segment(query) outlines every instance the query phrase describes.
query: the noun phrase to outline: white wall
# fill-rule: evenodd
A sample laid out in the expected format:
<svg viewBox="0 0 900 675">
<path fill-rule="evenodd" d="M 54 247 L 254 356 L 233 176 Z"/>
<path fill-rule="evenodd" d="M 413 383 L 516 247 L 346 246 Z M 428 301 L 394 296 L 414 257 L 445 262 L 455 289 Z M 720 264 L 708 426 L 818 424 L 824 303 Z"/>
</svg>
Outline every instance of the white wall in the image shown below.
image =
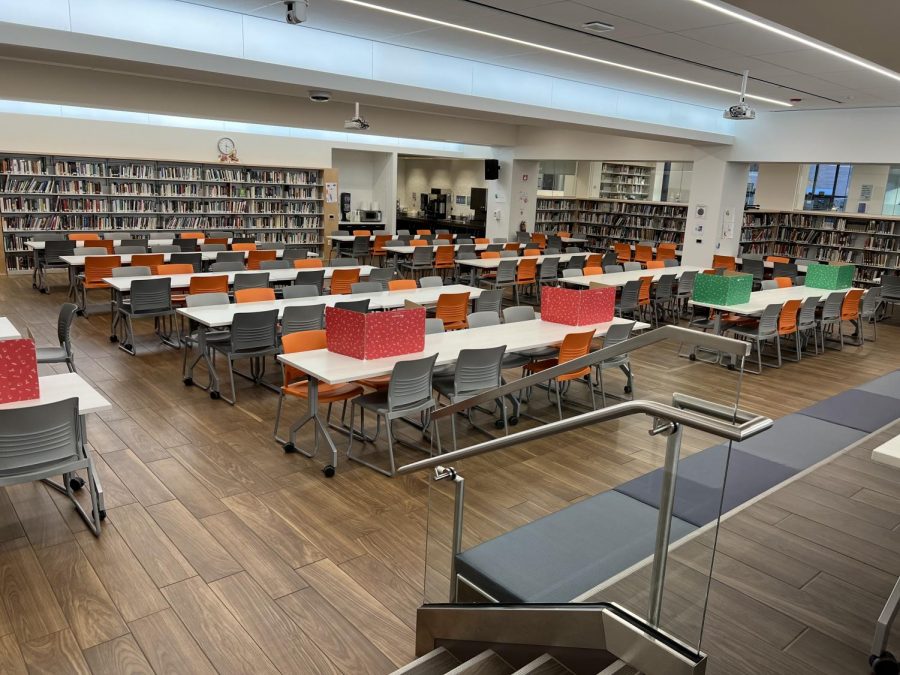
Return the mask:
<svg viewBox="0 0 900 675">
<path fill-rule="evenodd" d="M 455 204 L 457 196 L 469 196 L 471 188 L 476 187 L 483 188 L 487 186 L 484 176 L 484 161 L 468 160 L 398 157 L 397 197 L 402 208 L 418 209 L 418 194 L 429 192 L 432 187 L 451 191 L 453 196 L 451 215 L 468 217 L 474 213 L 468 205 Z"/>
<path fill-rule="evenodd" d="M 759 168 L 756 191 L 756 202 L 762 209 L 777 210 L 788 210 L 802 208 L 806 183 L 807 172 L 803 170 L 807 165 L 792 163 L 760 163 Z"/>
<path fill-rule="evenodd" d="M 693 165 L 693 184 L 687 218 L 682 260 L 686 265 L 710 266 L 714 254 L 736 255 L 740 240 L 742 217 L 749 164 L 725 162 L 713 154 L 707 154 L 698 158 Z M 724 235 L 724 223 L 727 218 L 734 223 L 730 238 Z M 705 215 L 699 214 L 701 205 Z"/>
<path fill-rule="evenodd" d="M 890 165 L 877 165 L 855 164 L 852 169 L 848 189 L 846 210 L 850 212 L 857 212 L 859 202 L 864 202 L 866 206 L 866 213 L 881 214 L 883 210 L 885 193 L 890 169 Z M 863 185 L 872 185 L 871 199 L 864 200 L 861 195 L 861 189 Z"/>
</svg>

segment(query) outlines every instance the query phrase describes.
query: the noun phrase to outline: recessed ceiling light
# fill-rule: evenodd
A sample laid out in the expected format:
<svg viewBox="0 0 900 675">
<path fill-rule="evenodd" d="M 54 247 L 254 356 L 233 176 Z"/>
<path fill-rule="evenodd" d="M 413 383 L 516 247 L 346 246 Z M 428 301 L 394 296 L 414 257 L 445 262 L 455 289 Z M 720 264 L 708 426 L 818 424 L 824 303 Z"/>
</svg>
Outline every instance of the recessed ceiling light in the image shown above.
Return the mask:
<svg viewBox="0 0 900 675">
<path fill-rule="evenodd" d="M 343 3 L 374 10 L 405 18 L 419 21 L 507 42 L 535 49 L 625 70 L 632 72 L 690 85 L 734 95 L 740 95 L 740 91 L 659 72 L 565 50 L 508 36 L 457 24 L 379 5 L 359 0 L 337 0 Z M 792 107 L 790 103 L 757 95 L 745 94 L 748 98 L 786 107 Z"/>
<path fill-rule="evenodd" d="M 900 74 L 859 58 L 835 48 L 820 43 L 754 18 L 707 0 L 690 0 L 690 1 L 744 22 L 748 23 L 796 42 L 808 47 L 822 52 L 898 81 L 900 81 Z"/>
<path fill-rule="evenodd" d="M 614 26 L 611 24 L 599 21 L 590 21 L 583 24 L 583 28 L 584 28 L 593 32 L 601 33 L 602 32 L 608 32 L 614 30 Z"/>
</svg>

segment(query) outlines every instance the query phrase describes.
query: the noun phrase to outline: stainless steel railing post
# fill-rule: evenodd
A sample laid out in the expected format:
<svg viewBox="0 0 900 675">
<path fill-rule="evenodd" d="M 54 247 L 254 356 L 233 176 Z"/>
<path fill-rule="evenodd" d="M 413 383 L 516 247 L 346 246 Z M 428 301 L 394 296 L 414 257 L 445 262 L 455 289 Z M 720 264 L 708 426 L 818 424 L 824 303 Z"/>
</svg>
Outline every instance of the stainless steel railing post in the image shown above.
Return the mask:
<svg viewBox="0 0 900 675">
<path fill-rule="evenodd" d="M 660 498 L 660 504 L 654 554 L 650 582 L 650 595 L 648 611 L 648 621 L 655 627 L 659 626 L 664 589 L 668 551 L 671 535 L 671 525 L 681 444 L 683 432 L 683 425 L 673 422 L 665 429 L 659 432 L 667 434 L 666 452 Z"/>
<path fill-rule="evenodd" d="M 453 481 L 455 486 L 454 503 L 454 516 L 451 547 L 449 602 L 455 603 L 457 599 L 458 588 L 456 570 L 456 558 L 461 553 L 463 530 L 463 525 L 465 490 L 465 480 L 453 467 L 437 466 L 434 472 L 434 480 L 442 480 L 449 479 Z"/>
</svg>

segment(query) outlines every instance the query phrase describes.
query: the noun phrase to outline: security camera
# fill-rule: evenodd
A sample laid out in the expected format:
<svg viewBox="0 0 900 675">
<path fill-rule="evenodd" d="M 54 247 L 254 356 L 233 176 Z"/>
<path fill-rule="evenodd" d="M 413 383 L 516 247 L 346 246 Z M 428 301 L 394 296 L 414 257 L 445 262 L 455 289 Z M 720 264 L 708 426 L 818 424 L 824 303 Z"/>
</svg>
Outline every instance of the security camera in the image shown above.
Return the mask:
<svg viewBox="0 0 900 675">
<path fill-rule="evenodd" d="M 326 91 L 322 90 L 309 90 L 309 99 L 314 102 L 321 103 L 330 101 L 331 97 L 331 92 Z"/>
<path fill-rule="evenodd" d="M 308 7 L 309 0 L 285 0 L 286 12 L 286 21 L 290 24 L 297 25 L 307 21 Z"/>
</svg>

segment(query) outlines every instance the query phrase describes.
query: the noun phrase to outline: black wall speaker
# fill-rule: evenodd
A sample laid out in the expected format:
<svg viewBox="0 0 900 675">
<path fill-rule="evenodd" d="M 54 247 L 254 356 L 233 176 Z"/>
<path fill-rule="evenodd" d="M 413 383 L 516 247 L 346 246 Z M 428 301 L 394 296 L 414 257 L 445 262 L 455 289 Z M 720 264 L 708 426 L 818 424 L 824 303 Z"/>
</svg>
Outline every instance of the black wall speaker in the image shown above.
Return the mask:
<svg viewBox="0 0 900 675">
<path fill-rule="evenodd" d="M 487 159 L 485 162 L 485 180 L 495 180 L 499 178 L 500 165 L 499 160 L 493 159 Z"/>
</svg>

